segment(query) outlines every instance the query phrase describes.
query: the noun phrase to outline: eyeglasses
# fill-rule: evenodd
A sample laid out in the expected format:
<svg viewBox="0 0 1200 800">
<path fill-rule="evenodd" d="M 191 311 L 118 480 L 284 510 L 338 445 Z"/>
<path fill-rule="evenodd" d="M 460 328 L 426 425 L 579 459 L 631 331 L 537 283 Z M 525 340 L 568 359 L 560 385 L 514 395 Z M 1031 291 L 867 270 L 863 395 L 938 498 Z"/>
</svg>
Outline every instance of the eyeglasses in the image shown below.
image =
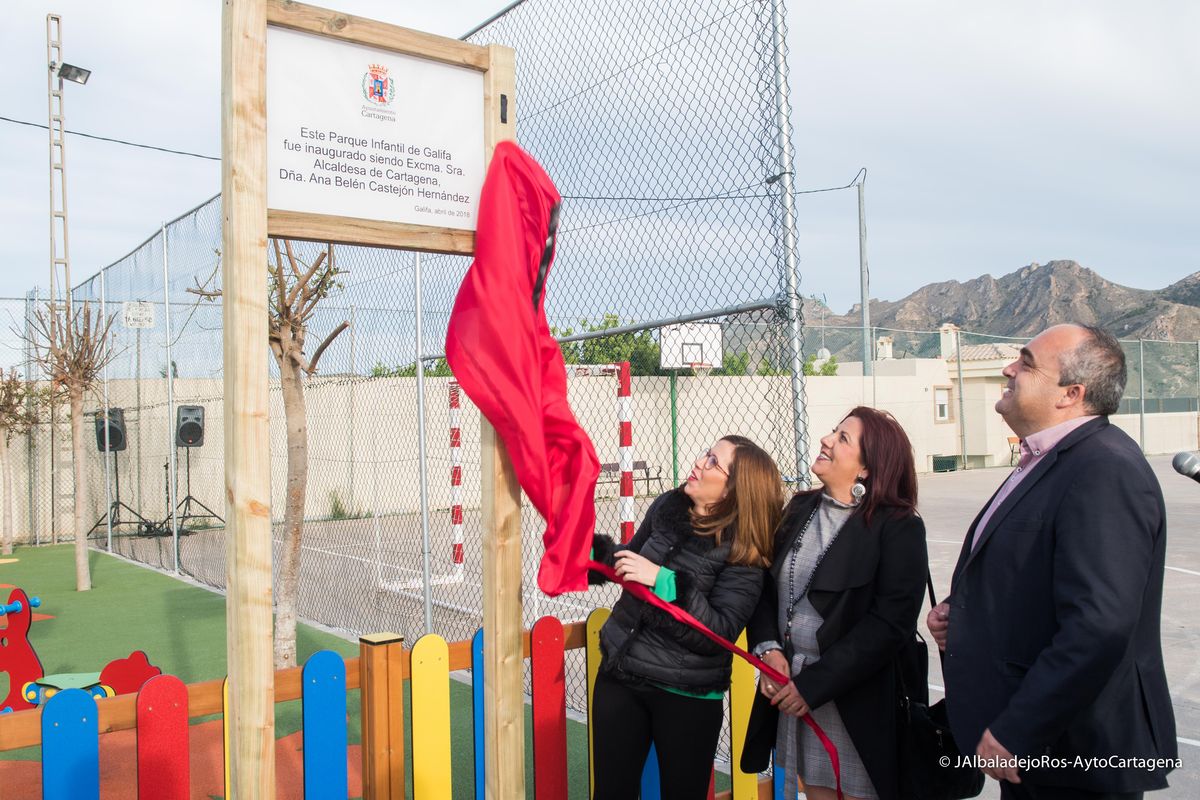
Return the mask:
<svg viewBox="0 0 1200 800">
<path fill-rule="evenodd" d="M 706 470 L 717 469 L 728 477 L 729 475 L 728 471 L 720 465 L 717 456 L 710 451 L 701 455 L 700 460 L 701 469 Z"/>
</svg>

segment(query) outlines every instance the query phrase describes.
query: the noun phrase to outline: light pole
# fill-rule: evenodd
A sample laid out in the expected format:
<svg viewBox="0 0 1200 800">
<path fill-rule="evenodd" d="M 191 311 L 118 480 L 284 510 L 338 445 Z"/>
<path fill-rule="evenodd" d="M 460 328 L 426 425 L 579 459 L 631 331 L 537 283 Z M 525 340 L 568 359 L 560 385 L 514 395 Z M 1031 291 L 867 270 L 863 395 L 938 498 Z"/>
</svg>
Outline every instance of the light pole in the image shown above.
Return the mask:
<svg viewBox="0 0 1200 800">
<path fill-rule="evenodd" d="M 90 70 L 66 63 L 62 60 L 62 23 L 60 15 L 48 14 L 47 21 L 49 169 L 50 183 L 50 301 L 52 310 L 57 300 L 58 267 L 62 266 L 62 283 L 65 302 L 65 322 L 70 325 L 71 297 L 66 180 L 65 116 L 63 87 L 63 80 L 85 84 L 90 76 Z"/>
<path fill-rule="evenodd" d="M 47 64 L 50 202 L 50 278 L 47 323 L 51 343 L 59 341 L 56 331 L 58 320 L 57 296 L 58 272 L 61 265 L 64 300 L 63 322 L 69 332 L 71 325 L 71 290 L 66 185 L 65 114 L 63 100 L 63 80 L 85 84 L 90 75 L 90 71 L 64 62 L 62 56 L 62 24 L 60 15 L 47 14 Z M 64 459 L 57 445 L 58 403 L 51 402 L 51 500 L 57 505 L 61 487 L 72 487 L 71 459 Z M 56 515 L 52 512 L 52 541 L 58 528 Z"/>
<path fill-rule="evenodd" d="M 867 264 L 866 244 L 865 207 L 864 193 L 866 176 L 865 166 L 856 177 L 858 204 L 860 266 L 860 279 L 862 318 L 862 353 L 864 376 L 873 374 L 871 331 L 869 301 L 869 272 Z"/>
</svg>

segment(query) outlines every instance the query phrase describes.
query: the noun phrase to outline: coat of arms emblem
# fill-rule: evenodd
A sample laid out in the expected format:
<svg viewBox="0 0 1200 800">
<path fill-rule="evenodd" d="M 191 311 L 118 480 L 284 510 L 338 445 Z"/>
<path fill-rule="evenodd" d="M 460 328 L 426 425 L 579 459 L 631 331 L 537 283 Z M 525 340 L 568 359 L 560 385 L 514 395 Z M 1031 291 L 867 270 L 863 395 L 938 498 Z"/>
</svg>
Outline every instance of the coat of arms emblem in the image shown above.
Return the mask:
<svg viewBox="0 0 1200 800">
<path fill-rule="evenodd" d="M 364 98 L 373 104 L 384 107 L 388 106 L 394 98 L 395 92 L 394 80 L 390 78 L 388 68 L 379 64 L 370 64 L 367 71 L 363 76 L 362 89 Z"/>
</svg>

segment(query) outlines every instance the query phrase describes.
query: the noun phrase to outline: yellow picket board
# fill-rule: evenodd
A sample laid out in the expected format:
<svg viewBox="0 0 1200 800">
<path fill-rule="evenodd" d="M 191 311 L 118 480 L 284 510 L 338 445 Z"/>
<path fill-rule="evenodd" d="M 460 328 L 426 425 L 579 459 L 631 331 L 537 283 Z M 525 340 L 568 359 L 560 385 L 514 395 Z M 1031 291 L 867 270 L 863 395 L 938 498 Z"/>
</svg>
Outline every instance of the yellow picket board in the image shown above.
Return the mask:
<svg viewBox="0 0 1200 800">
<path fill-rule="evenodd" d="M 741 756 L 745 746 L 746 732 L 752 706 L 757 688 L 755 680 L 756 669 L 742 658 L 734 658 L 733 663 L 730 696 L 731 772 L 732 800 L 753 800 L 758 797 L 757 774 L 743 772 L 740 768 Z M 744 630 L 735 643 L 744 650 L 747 649 L 747 638 Z"/>
<path fill-rule="evenodd" d="M 594 740 L 594 726 L 591 712 L 595 685 L 601 659 L 600 640 L 600 630 L 612 613 L 606 608 L 599 608 L 592 611 L 587 618 L 586 623 L 587 706 L 588 750 L 589 794 L 594 794 L 594 760 L 592 756 Z"/>
<path fill-rule="evenodd" d="M 443 638 L 434 634 L 427 634 L 418 639 L 411 652 L 411 695 L 413 800 L 452 800 L 451 751 L 451 729 L 448 645 Z"/>
<path fill-rule="evenodd" d="M 232 797 L 231 782 L 230 730 L 229 697 L 229 678 L 225 677 L 222 684 L 222 721 L 224 770 L 224 797 L 228 798 Z"/>
</svg>

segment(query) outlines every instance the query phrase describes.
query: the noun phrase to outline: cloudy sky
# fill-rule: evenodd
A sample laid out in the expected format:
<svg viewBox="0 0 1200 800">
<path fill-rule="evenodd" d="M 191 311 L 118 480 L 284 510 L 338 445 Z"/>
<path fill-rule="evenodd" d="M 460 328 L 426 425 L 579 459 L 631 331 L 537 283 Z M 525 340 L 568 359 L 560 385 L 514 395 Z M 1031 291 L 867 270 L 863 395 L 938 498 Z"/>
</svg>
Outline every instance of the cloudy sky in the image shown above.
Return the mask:
<svg viewBox="0 0 1200 800">
<path fill-rule="evenodd" d="M 1074 259 L 1117 283 L 1160 289 L 1200 267 L 1200 51 L 1190 40 L 1200 28 L 1200 4 L 1183 0 L 1136 4 L 1115 0 L 1016 1 L 986 4 L 948 0 L 793 2 L 787 4 L 798 189 L 847 184 L 861 165 L 869 168 L 866 201 L 873 297 L 896 299 L 930 281 L 1006 274 L 1033 260 Z M 67 129 L 213 156 L 219 155 L 220 7 L 218 0 L 105 0 L 8 0 L 0 13 L 0 117 L 46 123 L 45 14 L 63 14 L 65 60 L 94 70 L 88 86 L 67 85 Z M 130 251 L 168 221 L 219 191 L 219 163 L 70 136 L 68 142 L 72 277 L 77 282 Z M 19 296 L 48 275 L 48 175 L 46 130 L 0 121 L 0 236 L 6 247 L 0 296 Z M 843 312 L 858 299 L 857 202 L 852 191 L 804 196 L 799 201 L 804 294 L 826 295 L 833 309 Z M 495 0 L 462 0 L 452 3 L 337 0 L 339 10 L 457 37 L 504 6 Z"/>
</svg>

